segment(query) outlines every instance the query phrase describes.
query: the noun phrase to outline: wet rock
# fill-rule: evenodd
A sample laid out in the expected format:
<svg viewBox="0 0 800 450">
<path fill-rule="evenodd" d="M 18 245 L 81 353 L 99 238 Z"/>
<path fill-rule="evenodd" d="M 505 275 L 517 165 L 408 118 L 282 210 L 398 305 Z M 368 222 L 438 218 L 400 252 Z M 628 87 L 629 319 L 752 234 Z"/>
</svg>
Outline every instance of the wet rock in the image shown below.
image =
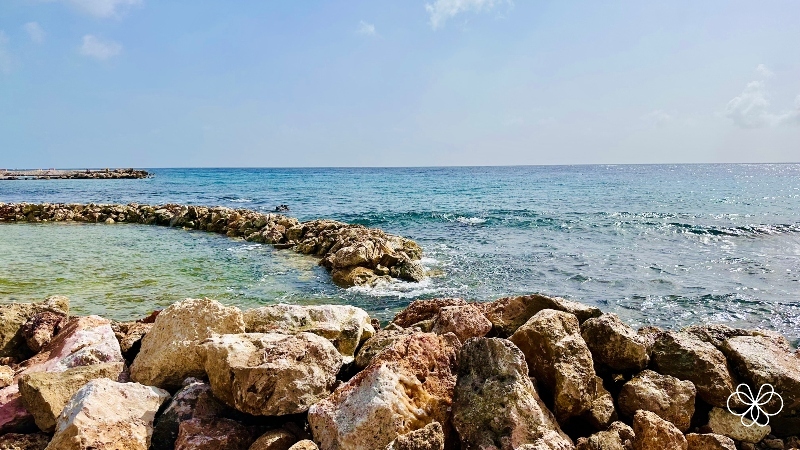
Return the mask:
<svg viewBox="0 0 800 450">
<path fill-rule="evenodd" d="M 380 330 L 373 336 L 364 342 L 357 352 L 355 359 L 355 366 L 360 370 L 366 367 L 373 358 L 385 349 L 389 347 L 405 336 L 421 331 L 419 328 L 408 328 L 404 329 L 399 327 L 391 328 Z"/>
<path fill-rule="evenodd" d="M 314 438 L 322 450 L 371 450 L 384 448 L 398 436 L 423 427 L 434 421 L 441 423 L 447 440 L 451 433 L 450 410 L 455 379 L 456 356 L 461 344 L 453 334 L 439 335 L 427 333 L 416 333 L 401 339 L 375 357 L 366 368 L 340 387 L 329 397 L 312 406 L 308 412 L 308 419 Z"/>
<path fill-rule="evenodd" d="M 242 313 L 238 308 L 225 306 L 215 300 L 206 299 L 188 299 L 173 304 L 159 314 L 151 330 L 142 340 L 141 349 L 131 367 L 131 380 L 148 385 L 169 388 L 179 388 L 185 378 L 203 376 L 204 372 L 201 358 L 196 351 L 197 343 L 215 334 L 242 333 L 245 328 Z"/>
<path fill-rule="evenodd" d="M 69 301 L 66 297 L 55 296 L 39 303 L 13 303 L 0 305 L 0 357 L 12 357 L 22 360 L 31 354 L 22 332 L 23 327 L 35 314 L 47 311 L 69 315 Z"/>
<path fill-rule="evenodd" d="M 618 397 L 620 412 L 627 417 L 633 417 L 637 410 L 646 410 L 654 413 L 663 419 L 670 422 L 682 432 L 688 431 L 695 408 L 695 400 L 696 390 L 691 381 L 681 381 L 675 377 L 659 374 L 650 370 L 645 370 L 635 376 L 624 385 Z"/>
<path fill-rule="evenodd" d="M 764 426 L 755 425 L 747 427 L 743 424 L 740 416 L 737 416 L 722 408 L 713 408 L 709 414 L 709 421 L 708 426 L 713 433 L 727 436 L 737 441 L 756 443 L 760 441 L 770 434 L 772 428 L 768 425 Z"/>
<path fill-rule="evenodd" d="M 15 371 L 10 367 L 6 365 L 0 365 L 0 389 L 4 388 L 12 384 L 14 379 Z"/>
<path fill-rule="evenodd" d="M 591 352 L 595 362 L 602 364 L 615 371 L 636 371 L 644 369 L 648 365 L 650 358 L 650 347 L 648 341 L 622 322 L 616 314 L 604 314 L 600 317 L 587 319 L 581 326 L 581 333 Z"/>
<path fill-rule="evenodd" d="M 686 439 L 682 433 L 671 423 L 662 419 L 657 415 L 649 411 L 640 410 L 634 415 L 633 428 L 635 436 L 634 441 L 634 450 L 687 450 L 688 445 Z"/>
<path fill-rule="evenodd" d="M 734 441 L 728 437 L 716 434 L 702 434 L 692 433 L 686 435 L 688 446 L 688 450 L 736 450 Z"/>
<path fill-rule="evenodd" d="M 65 406 L 75 393 L 92 379 L 105 378 L 116 380 L 122 372 L 124 364 L 120 362 L 115 362 L 70 368 L 62 372 L 42 372 L 25 374 L 19 380 L 19 390 L 25 407 L 33 416 L 36 424 L 40 430 L 52 433 L 56 426 L 56 420 Z"/>
<path fill-rule="evenodd" d="M 313 441 L 309 440 L 303 440 L 296 443 L 289 448 L 289 450 L 319 450 L 319 448 Z"/>
<path fill-rule="evenodd" d="M 119 343 L 123 355 L 127 360 L 132 361 L 138 353 L 141 347 L 141 341 L 146 334 L 152 329 L 154 323 L 132 322 L 112 323 L 112 328 Z"/>
<path fill-rule="evenodd" d="M 205 371 L 208 375 L 213 394 L 228 405 L 248 414 L 276 416 L 306 412 L 310 406 L 328 396 L 335 384 L 337 374 L 342 365 L 342 358 L 331 342 L 315 334 L 302 332 L 294 336 L 276 333 L 251 333 L 220 335 L 207 339 L 200 345 Z"/>
<path fill-rule="evenodd" d="M 365 267 L 357 266 L 339 269 L 334 269 L 331 273 L 333 282 L 340 287 L 364 286 L 374 286 L 380 279 L 389 279 L 378 275 L 371 269 L 366 267 Z"/>
<path fill-rule="evenodd" d="M 386 450 L 444 450 L 444 434 L 441 425 L 437 422 L 432 422 L 424 427 L 399 436 L 386 447 Z"/>
<path fill-rule="evenodd" d="M 593 366 L 592 356 L 585 342 L 581 336 L 577 318 L 572 314 L 547 308 L 537 313 L 508 339 L 519 347 L 525 355 L 531 375 L 554 395 L 554 412 L 560 424 L 570 418 L 581 415 L 590 409 L 596 392 L 596 377 Z"/>
<path fill-rule="evenodd" d="M 21 331 L 28 347 L 34 352 L 39 352 L 44 346 L 50 342 L 55 334 L 67 323 L 68 319 L 67 314 L 61 312 L 51 311 L 42 311 L 32 316 L 22 327 Z"/>
<path fill-rule="evenodd" d="M 545 309 L 551 309 L 570 313 L 576 316 L 581 323 L 590 318 L 600 316 L 601 312 L 598 308 L 585 305 L 558 297 L 550 297 L 538 294 L 522 296 L 501 298 L 492 302 L 481 304 L 481 308 L 486 316 L 492 323 L 497 334 L 501 337 L 511 336 L 515 331 L 537 313 Z"/>
<path fill-rule="evenodd" d="M 249 429 L 236 421 L 224 418 L 208 418 L 206 419 L 191 419 L 180 423 L 179 432 L 175 445 L 175 450 L 247 450 L 255 439 Z"/>
<path fill-rule="evenodd" d="M 103 378 L 90 381 L 79 390 L 69 401 L 58 418 L 55 433 L 47 449 L 52 450 L 102 450 L 106 449 L 147 450 L 150 444 L 153 420 L 161 404 L 169 398 L 169 393 L 160 389 L 135 383 L 120 383 Z"/>
<path fill-rule="evenodd" d="M 463 306 L 468 304 L 463 299 L 455 298 L 443 298 L 437 299 L 416 300 L 412 302 L 402 311 L 396 315 L 392 322 L 403 328 L 408 328 L 420 322 L 428 320 L 432 320 L 436 318 L 442 308 L 450 306 Z"/>
<path fill-rule="evenodd" d="M 547 441 L 556 449 L 573 449 L 572 442 L 560 429 L 552 413 L 545 407 L 528 375 L 528 370 L 523 353 L 513 344 L 507 340 L 495 338 L 474 338 L 467 341 L 461 350 L 459 358 L 458 378 L 453 401 L 453 424 L 461 439 L 463 449 L 493 448 L 503 450 L 517 449 L 527 444 L 534 445 Z"/>
<path fill-rule="evenodd" d="M 270 430 L 258 438 L 249 448 L 249 450 L 288 450 L 294 444 L 297 442 L 297 437 L 292 433 L 283 429 L 277 429 L 275 430 Z"/>
<path fill-rule="evenodd" d="M 352 306 L 336 305 L 304 306 L 283 304 L 279 304 L 244 311 L 244 317 L 246 332 L 251 333 L 280 333 L 293 334 L 301 332 L 308 332 L 319 335 L 331 341 L 336 348 L 345 358 L 345 362 L 351 362 L 354 357 L 356 350 L 361 343 L 375 334 L 369 315 L 363 310 Z"/>
<path fill-rule="evenodd" d="M 576 445 L 576 450 L 633 450 L 634 433 L 632 428 L 621 422 L 614 422 L 609 426 L 607 430 L 598 432 L 588 437 L 579 438 Z"/>
<path fill-rule="evenodd" d="M 225 412 L 226 408 L 222 403 L 213 396 L 209 385 L 195 378 L 186 379 L 185 384 L 172 398 L 164 412 L 160 414 L 155 423 L 152 438 L 151 450 L 172 450 L 178 437 L 180 423 L 192 419 L 213 418 L 219 416 Z"/>
<path fill-rule="evenodd" d="M 655 371 L 662 374 L 672 376 L 682 380 L 689 380 L 695 385 L 697 396 L 707 403 L 713 406 L 726 407 L 728 397 L 735 389 L 735 384 L 724 355 L 714 346 L 700 340 L 689 334 L 677 332 L 663 332 L 658 335 L 653 348 L 652 359 Z"/>
<path fill-rule="evenodd" d="M 50 436 L 41 433 L 25 434 L 18 434 L 11 433 L 0 436 L 0 450 L 44 450 L 50 441 Z"/>
<path fill-rule="evenodd" d="M 439 312 L 434 321 L 432 331 L 437 334 L 444 334 L 451 332 L 457 336 L 462 343 L 473 337 L 484 337 L 492 328 L 492 324 L 481 312 L 475 305 L 470 304 L 468 305 L 443 307 Z"/>
</svg>

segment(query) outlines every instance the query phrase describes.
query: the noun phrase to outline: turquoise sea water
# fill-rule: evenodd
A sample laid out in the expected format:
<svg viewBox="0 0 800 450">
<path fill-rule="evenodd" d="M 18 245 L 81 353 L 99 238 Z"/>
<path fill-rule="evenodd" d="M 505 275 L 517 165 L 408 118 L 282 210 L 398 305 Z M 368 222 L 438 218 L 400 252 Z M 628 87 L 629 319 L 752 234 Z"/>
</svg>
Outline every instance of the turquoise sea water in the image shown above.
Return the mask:
<svg viewBox="0 0 800 450">
<path fill-rule="evenodd" d="M 519 167 L 372 169 L 154 169 L 155 178 L 143 180 L 78 180 L 12 181 L 0 183 L 0 202 L 184 203 L 267 210 L 286 203 L 298 219 L 331 218 L 379 228 L 417 240 L 427 253 L 424 263 L 435 275 L 421 283 L 400 283 L 369 289 L 335 287 L 312 258 L 207 233 L 131 225 L 24 224 L 0 225 L 0 300 L 31 300 L 58 293 L 70 296 L 76 311 L 100 313 L 119 318 L 136 317 L 181 298 L 206 295 L 230 303 L 250 306 L 277 301 L 354 303 L 385 319 L 413 299 L 453 295 L 480 301 L 537 291 L 572 298 L 618 314 L 634 325 L 651 324 L 668 327 L 710 322 L 777 329 L 795 339 L 800 338 L 800 164 L 774 165 L 531 166 Z"/>
</svg>

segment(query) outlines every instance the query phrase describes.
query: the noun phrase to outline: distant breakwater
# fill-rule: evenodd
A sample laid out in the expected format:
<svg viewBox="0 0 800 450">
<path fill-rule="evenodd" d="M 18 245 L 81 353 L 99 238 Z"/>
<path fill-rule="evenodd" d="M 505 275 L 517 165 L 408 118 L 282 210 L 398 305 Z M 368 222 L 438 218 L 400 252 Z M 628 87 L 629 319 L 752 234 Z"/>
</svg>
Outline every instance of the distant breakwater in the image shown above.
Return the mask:
<svg viewBox="0 0 800 450">
<path fill-rule="evenodd" d="M 234 238 L 242 238 L 248 241 L 269 244 L 278 249 L 291 249 L 299 253 L 320 257 L 320 264 L 330 272 L 335 283 L 340 286 L 373 285 L 382 280 L 400 279 L 408 281 L 421 281 L 425 275 L 421 265 L 422 249 L 412 240 L 383 232 L 382 230 L 325 219 L 302 222 L 295 218 L 273 213 L 266 214 L 251 210 L 174 204 L 157 205 L 117 204 L 0 203 L 0 222 L 12 223 L 67 222 L 100 223 L 110 224 L 128 223 L 174 227 L 218 233 Z"/>
<path fill-rule="evenodd" d="M 129 168 L 127 169 L 111 169 L 93 170 L 89 169 L 81 170 L 43 169 L 35 170 L 0 170 L 0 180 L 23 180 L 34 179 L 38 180 L 61 179 L 138 179 L 147 178 L 152 176 L 148 171 Z"/>
</svg>

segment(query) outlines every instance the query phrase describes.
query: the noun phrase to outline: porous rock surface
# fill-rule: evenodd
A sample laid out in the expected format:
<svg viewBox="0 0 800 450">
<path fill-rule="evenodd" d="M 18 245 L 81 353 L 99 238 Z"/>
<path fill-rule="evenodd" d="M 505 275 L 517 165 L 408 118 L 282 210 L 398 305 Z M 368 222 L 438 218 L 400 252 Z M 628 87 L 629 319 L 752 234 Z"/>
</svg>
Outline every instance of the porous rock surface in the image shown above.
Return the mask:
<svg viewBox="0 0 800 450">
<path fill-rule="evenodd" d="M 711 433 L 705 434 L 690 433 L 686 435 L 688 450 L 736 450 L 735 444 L 733 440 L 726 436 Z"/>
<path fill-rule="evenodd" d="M 631 328 L 622 322 L 616 314 L 605 314 L 596 318 L 589 318 L 581 324 L 581 335 L 588 346 L 596 363 L 602 364 L 615 371 L 637 371 L 646 368 L 650 359 L 650 345 L 647 339 L 639 335 Z"/>
<path fill-rule="evenodd" d="M 471 337 L 484 337 L 492 328 L 492 323 L 484 316 L 479 308 L 472 304 L 469 305 L 449 306 L 441 308 L 434 320 L 431 331 L 438 334 L 454 333 L 462 343 Z"/>
<path fill-rule="evenodd" d="M 22 303 L 0 304 L 0 357 L 10 357 L 22 359 L 30 353 L 22 329 L 25 324 L 38 313 L 48 311 L 69 315 L 69 300 L 62 296 L 53 296 L 43 302 L 35 303 Z"/>
<path fill-rule="evenodd" d="M 632 428 L 623 422 L 614 422 L 605 430 L 595 433 L 588 437 L 580 437 L 576 443 L 576 450 L 633 450 L 634 433 Z"/>
<path fill-rule="evenodd" d="M 687 450 L 688 445 L 686 439 L 682 433 L 671 423 L 662 419 L 657 415 L 649 411 L 640 410 L 636 412 L 633 419 L 634 445 L 634 450 Z"/>
<path fill-rule="evenodd" d="M 671 376 L 659 374 L 650 370 L 645 370 L 635 376 L 623 386 L 618 398 L 620 412 L 627 417 L 633 417 L 637 410 L 646 410 L 654 413 L 663 419 L 672 423 L 682 432 L 686 432 L 689 428 L 695 409 L 695 399 L 696 391 L 694 385 L 689 381 L 683 381 Z"/>
<path fill-rule="evenodd" d="M 399 436 L 387 446 L 385 450 L 444 450 L 444 434 L 441 425 L 437 422 L 432 422 L 424 427 Z"/>
<path fill-rule="evenodd" d="M 601 311 L 597 308 L 558 297 L 551 297 L 539 294 L 501 298 L 494 301 L 479 305 L 486 316 L 492 323 L 497 334 L 501 337 L 511 336 L 515 331 L 537 313 L 545 309 L 551 309 L 565 312 L 575 315 L 580 323 L 590 318 L 601 316 Z"/>
</svg>

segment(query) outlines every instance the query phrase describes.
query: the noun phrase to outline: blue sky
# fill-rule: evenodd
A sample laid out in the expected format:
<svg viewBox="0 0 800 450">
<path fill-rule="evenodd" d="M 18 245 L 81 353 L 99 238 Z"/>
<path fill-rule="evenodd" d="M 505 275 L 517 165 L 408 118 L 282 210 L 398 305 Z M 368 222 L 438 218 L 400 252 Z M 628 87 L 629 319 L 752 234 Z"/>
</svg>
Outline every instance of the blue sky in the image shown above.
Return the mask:
<svg viewBox="0 0 800 450">
<path fill-rule="evenodd" d="M 100 0 L 3 0 L 0 4 L 0 168 L 78 167 L 297 166 L 392 166 L 700 162 L 800 162 L 800 1 L 585 1 L 428 0 L 320 2 Z"/>
</svg>

